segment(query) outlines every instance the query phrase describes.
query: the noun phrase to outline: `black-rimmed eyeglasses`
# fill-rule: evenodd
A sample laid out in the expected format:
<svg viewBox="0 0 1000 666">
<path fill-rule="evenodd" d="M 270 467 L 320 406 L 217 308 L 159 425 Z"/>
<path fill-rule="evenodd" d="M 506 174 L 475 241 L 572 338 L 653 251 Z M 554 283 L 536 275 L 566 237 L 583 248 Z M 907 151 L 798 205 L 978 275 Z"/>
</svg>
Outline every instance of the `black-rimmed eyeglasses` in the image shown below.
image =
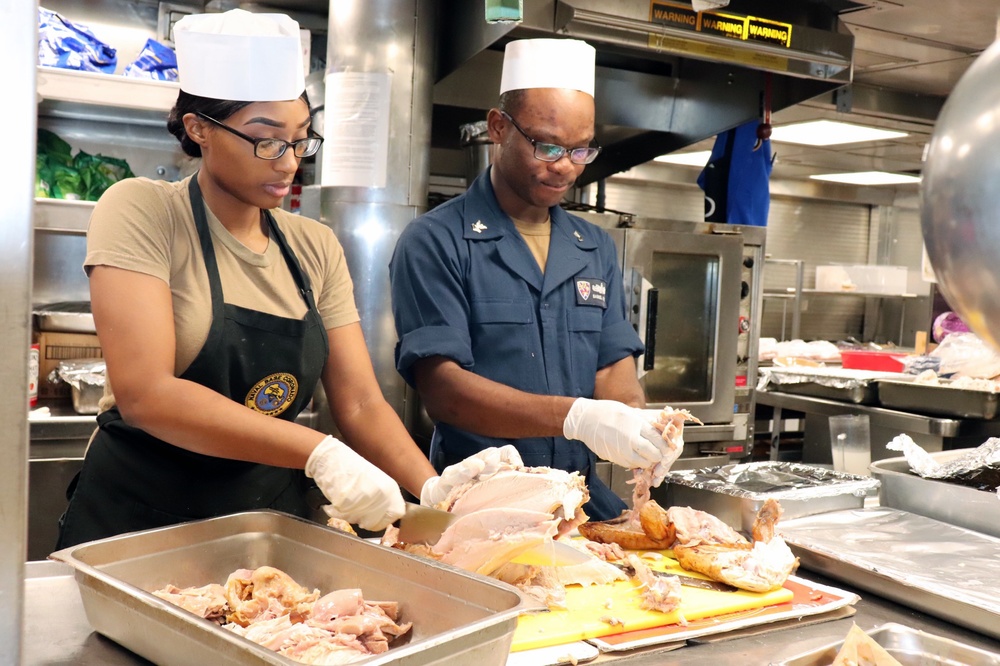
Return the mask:
<svg viewBox="0 0 1000 666">
<path fill-rule="evenodd" d="M 511 123 L 526 140 L 530 142 L 534 149 L 534 157 L 540 161 L 551 162 L 558 162 L 563 156 L 568 155 L 571 162 L 578 165 L 584 165 L 592 163 L 601 151 L 601 147 L 595 146 L 568 148 L 555 144 L 540 142 L 530 137 L 508 113 L 500 111 L 501 115 Z"/>
<path fill-rule="evenodd" d="M 324 141 L 323 137 L 313 132 L 313 135 L 306 138 L 290 142 L 275 138 L 257 138 L 249 136 L 201 112 L 195 112 L 197 116 L 212 123 L 253 144 L 255 156 L 262 159 L 271 160 L 276 160 L 284 155 L 290 145 L 293 150 L 293 154 L 298 158 L 309 157 L 316 154 Z"/>
</svg>

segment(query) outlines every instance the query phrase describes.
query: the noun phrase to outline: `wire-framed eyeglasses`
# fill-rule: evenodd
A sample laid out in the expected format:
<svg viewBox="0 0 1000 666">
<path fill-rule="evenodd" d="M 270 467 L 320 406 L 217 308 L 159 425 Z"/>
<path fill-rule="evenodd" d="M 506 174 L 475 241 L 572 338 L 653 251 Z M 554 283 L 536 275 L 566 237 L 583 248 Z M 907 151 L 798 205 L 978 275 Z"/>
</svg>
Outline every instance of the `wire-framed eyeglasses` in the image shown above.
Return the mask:
<svg viewBox="0 0 1000 666">
<path fill-rule="evenodd" d="M 324 141 L 323 137 L 310 130 L 312 136 L 290 142 L 275 138 L 255 138 L 241 132 L 201 112 L 196 112 L 197 116 L 212 123 L 253 144 L 255 156 L 262 159 L 275 160 L 283 156 L 288 148 L 292 147 L 294 155 L 298 158 L 310 157 L 316 154 Z"/>
<path fill-rule="evenodd" d="M 530 142 L 534 149 L 534 157 L 540 161 L 549 162 L 558 162 L 563 156 L 568 155 L 571 162 L 578 165 L 584 165 L 592 163 L 601 151 L 601 147 L 595 146 L 568 148 L 555 144 L 540 142 L 530 137 L 508 113 L 500 111 L 501 115 L 511 123 L 526 140 Z"/>
</svg>

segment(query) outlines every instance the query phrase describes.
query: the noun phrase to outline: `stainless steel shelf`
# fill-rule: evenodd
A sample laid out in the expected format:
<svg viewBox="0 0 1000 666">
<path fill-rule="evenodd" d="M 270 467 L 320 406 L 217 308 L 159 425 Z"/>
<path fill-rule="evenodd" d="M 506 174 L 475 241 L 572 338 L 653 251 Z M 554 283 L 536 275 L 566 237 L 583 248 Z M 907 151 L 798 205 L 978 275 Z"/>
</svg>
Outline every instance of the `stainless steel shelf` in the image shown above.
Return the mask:
<svg viewBox="0 0 1000 666">
<path fill-rule="evenodd" d="M 34 202 L 34 228 L 38 231 L 61 233 L 86 234 L 90 217 L 96 202 L 40 198 L 36 198 Z"/>
<path fill-rule="evenodd" d="M 162 125 L 167 114 L 176 101 L 180 86 L 176 83 L 133 78 L 121 76 L 61 69 L 39 66 L 36 79 L 40 115 L 80 119 L 92 119 L 133 124 Z"/>
<path fill-rule="evenodd" d="M 803 294 L 823 295 L 861 296 L 875 298 L 902 298 L 907 299 L 920 297 L 920 294 L 910 293 L 892 293 L 872 292 L 823 290 L 813 289 L 802 289 Z"/>
</svg>

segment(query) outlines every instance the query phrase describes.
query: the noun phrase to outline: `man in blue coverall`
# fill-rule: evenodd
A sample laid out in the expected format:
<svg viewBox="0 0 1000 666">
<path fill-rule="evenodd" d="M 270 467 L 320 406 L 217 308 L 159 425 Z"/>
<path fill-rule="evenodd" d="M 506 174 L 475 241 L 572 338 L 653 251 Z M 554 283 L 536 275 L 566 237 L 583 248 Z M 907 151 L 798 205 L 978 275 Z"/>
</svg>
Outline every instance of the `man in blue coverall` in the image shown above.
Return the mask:
<svg viewBox="0 0 1000 666">
<path fill-rule="evenodd" d="M 621 272 L 614 242 L 604 230 L 567 213 L 558 205 L 599 149 L 594 146 L 594 48 L 579 40 L 534 39 L 511 42 L 506 48 L 499 104 L 487 116 L 490 138 L 496 144 L 493 164 L 466 192 L 411 222 L 401 235 L 390 264 L 392 305 L 399 342 L 396 351 L 397 370 L 418 391 L 435 427 L 429 458 L 437 470 L 458 464 L 485 448 L 514 444 L 526 466 L 545 466 L 583 473 L 592 495 L 584 510 L 594 521 L 616 518 L 627 506 L 594 474 L 597 456 L 631 469 L 653 467 L 667 451 L 667 445 L 638 408 L 646 403 L 633 358 L 644 349 L 626 314 Z M 445 485 L 428 482 L 420 499 L 425 505 L 439 502 Z"/>
</svg>

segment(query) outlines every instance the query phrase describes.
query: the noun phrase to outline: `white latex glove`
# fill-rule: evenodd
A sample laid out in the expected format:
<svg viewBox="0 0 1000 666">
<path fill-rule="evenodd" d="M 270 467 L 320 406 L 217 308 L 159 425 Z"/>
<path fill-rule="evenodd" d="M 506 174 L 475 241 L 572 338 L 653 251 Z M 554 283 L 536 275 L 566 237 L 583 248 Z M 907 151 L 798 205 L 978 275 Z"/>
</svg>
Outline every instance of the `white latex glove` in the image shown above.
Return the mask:
<svg viewBox="0 0 1000 666">
<path fill-rule="evenodd" d="M 323 507 L 327 514 L 372 531 L 381 530 L 404 514 L 405 504 L 398 484 L 385 473 L 342 442 L 328 435 L 311 453 L 305 467 L 305 474 L 313 479 L 331 504 Z"/>
<path fill-rule="evenodd" d="M 435 506 L 444 500 L 453 488 L 460 486 L 477 477 L 484 479 L 496 474 L 502 464 L 523 468 L 523 463 L 517 450 L 512 444 L 501 447 L 489 447 L 453 465 L 446 467 L 441 475 L 429 478 L 422 487 L 420 501 L 423 506 Z"/>
<path fill-rule="evenodd" d="M 564 422 L 563 429 L 565 438 L 580 440 L 600 457 L 627 469 L 648 468 L 658 463 L 668 452 L 667 444 L 639 409 L 611 400 L 597 400 L 578 398 L 571 407 Z"/>
</svg>

